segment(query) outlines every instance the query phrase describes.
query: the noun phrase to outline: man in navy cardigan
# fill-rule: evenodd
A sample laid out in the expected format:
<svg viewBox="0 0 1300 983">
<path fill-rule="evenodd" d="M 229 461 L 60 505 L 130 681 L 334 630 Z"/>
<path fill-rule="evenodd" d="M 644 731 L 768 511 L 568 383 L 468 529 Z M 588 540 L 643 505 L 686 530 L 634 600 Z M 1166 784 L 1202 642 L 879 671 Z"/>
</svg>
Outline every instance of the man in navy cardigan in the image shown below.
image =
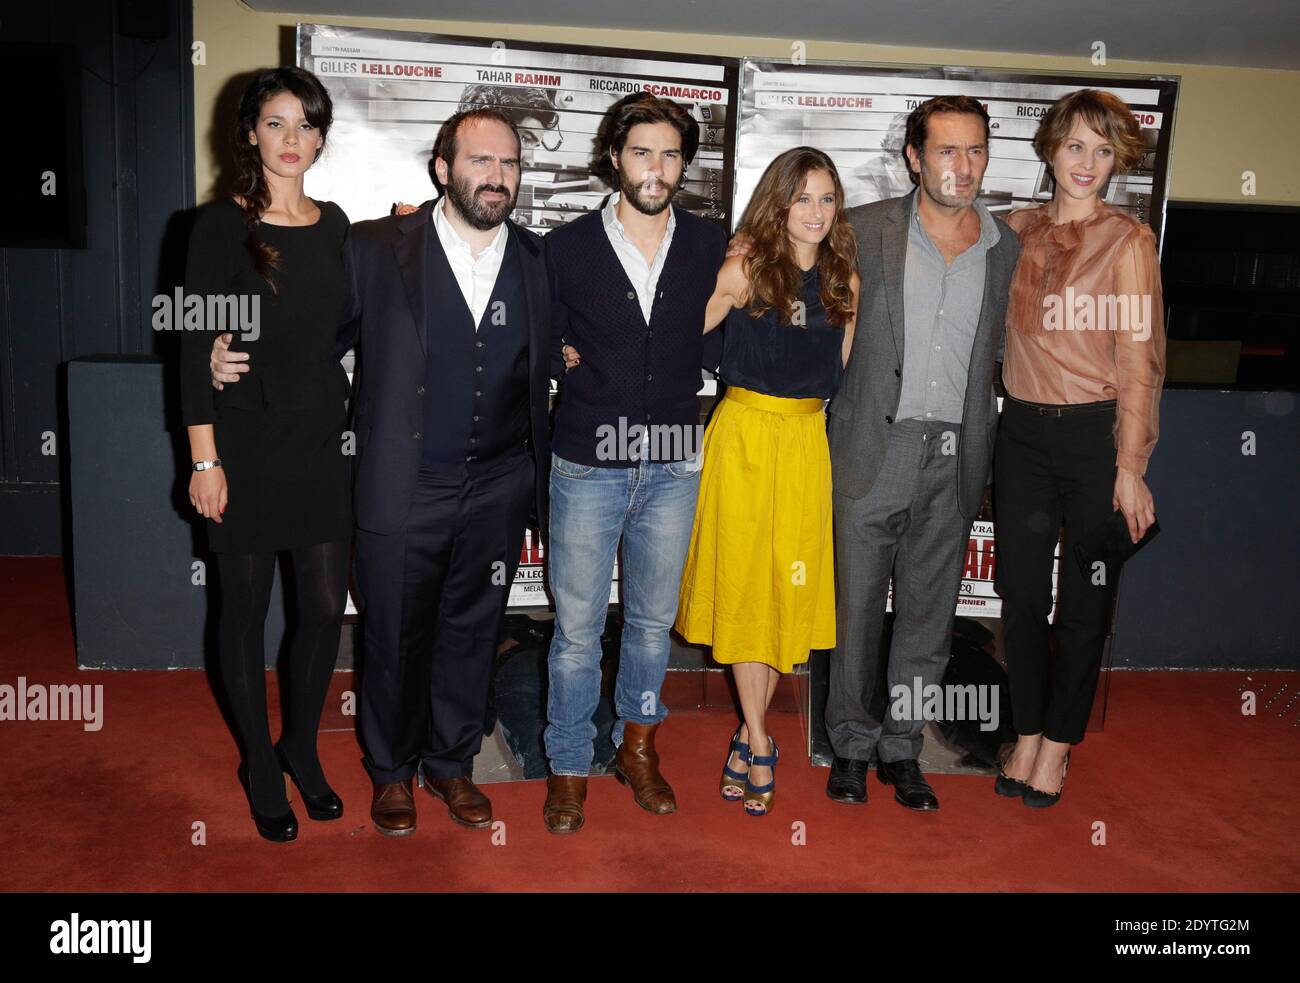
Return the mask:
<svg viewBox="0 0 1300 983">
<path fill-rule="evenodd" d="M 615 555 L 621 538 L 624 624 L 616 689 L 615 772 L 632 787 L 636 804 L 659 815 L 676 810 L 674 793 L 659 771 L 653 736 L 668 712 L 660 699 L 681 575 L 692 528 L 699 482 L 699 403 L 705 310 L 727 247 L 723 229 L 670 204 L 698 145 L 698 126 L 684 108 L 640 92 L 616 103 L 605 120 L 602 161 L 614 169 L 620 189 L 601 212 L 588 214 L 549 234 L 545 241 L 554 325 L 551 333 L 579 350 L 582 363 L 566 375 L 555 418 L 550 475 L 549 579 L 556 606 L 556 625 L 549 657 L 549 702 L 545 746 L 551 769 L 543 818 L 553 834 L 580 830 L 595 733 L 592 717 L 599 700 L 601 645 Z"/>
</svg>

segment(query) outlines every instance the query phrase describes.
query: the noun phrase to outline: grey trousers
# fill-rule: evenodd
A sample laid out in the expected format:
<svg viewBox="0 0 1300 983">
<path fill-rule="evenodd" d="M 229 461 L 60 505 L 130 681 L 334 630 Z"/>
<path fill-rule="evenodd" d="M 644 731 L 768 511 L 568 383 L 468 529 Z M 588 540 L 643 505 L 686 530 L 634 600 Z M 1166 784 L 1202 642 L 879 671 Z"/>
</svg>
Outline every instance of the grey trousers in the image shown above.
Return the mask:
<svg viewBox="0 0 1300 983">
<path fill-rule="evenodd" d="M 874 753 L 885 763 L 920 757 L 924 719 L 912 719 L 910 695 L 906 702 L 906 719 L 896 719 L 891 710 L 893 688 L 940 684 L 950 656 L 950 636 L 972 520 L 961 517 L 957 504 L 957 442 L 961 426 L 952 423 L 899 420 L 890 427 L 890 442 L 879 474 L 867 495 L 857 500 L 833 493 L 837 588 L 837 646 L 831 657 L 825 723 L 836 756 L 870 761 Z M 894 625 L 889 652 L 883 651 L 882 634 L 890 572 L 895 578 Z"/>
</svg>

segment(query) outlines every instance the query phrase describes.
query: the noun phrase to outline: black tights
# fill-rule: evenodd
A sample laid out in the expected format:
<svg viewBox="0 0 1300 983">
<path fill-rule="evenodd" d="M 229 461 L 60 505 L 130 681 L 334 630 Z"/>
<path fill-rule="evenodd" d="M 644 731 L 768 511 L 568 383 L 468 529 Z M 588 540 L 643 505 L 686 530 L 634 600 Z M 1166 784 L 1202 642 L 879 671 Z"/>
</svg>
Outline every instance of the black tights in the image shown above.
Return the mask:
<svg viewBox="0 0 1300 983">
<path fill-rule="evenodd" d="M 285 585 L 295 599 L 290 638 L 287 697 L 281 696 L 285 712 L 280 744 L 308 795 L 321 795 L 328 790 L 316 751 L 317 731 L 336 659 L 345 606 L 350 544 L 342 540 L 288 551 Z M 279 765 L 269 731 L 265 682 L 264 634 L 276 559 L 275 553 L 242 554 L 218 553 L 217 557 L 220 591 L 218 646 L 220 673 L 244 752 L 254 808 L 265 815 L 283 815 L 289 808 Z"/>
</svg>

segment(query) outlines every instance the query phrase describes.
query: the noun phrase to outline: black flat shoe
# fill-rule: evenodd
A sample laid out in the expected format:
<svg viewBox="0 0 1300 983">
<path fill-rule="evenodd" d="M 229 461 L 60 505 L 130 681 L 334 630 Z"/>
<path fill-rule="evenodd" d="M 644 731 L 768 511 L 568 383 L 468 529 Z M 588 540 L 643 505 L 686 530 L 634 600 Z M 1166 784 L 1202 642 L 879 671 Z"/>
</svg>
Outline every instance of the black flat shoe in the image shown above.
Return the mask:
<svg viewBox="0 0 1300 983">
<path fill-rule="evenodd" d="M 320 821 L 329 821 L 341 818 L 343 814 L 343 803 L 337 794 L 327 788 L 327 792 L 319 796 L 310 796 L 305 792 L 288 759 L 281 745 L 277 744 L 275 748 L 282 770 L 293 782 L 297 788 L 310 819 Z"/>
<path fill-rule="evenodd" d="M 1022 801 L 1027 806 L 1033 808 L 1045 808 L 1055 805 L 1060 799 L 1062 794 L 1070 756 L 1068 750 L 1063 763 L 1061 783 L 1059 789 L 1054 793 L 1045 792 L 1026 784 Z"/>
<path fill-rule="evenodd" d="M 937 797 L 920 770 L 917 759 L 907 759 L 897 762 L 877 761 L 877 774 L 880 781 L 895 786 L 895 800 L 904 807 L 918 811 L 936 811 L 939 807 Z"/>
<path fill-rule="evenodd" d="M 998 775 L 995 780 L 994 789 L 997 795 L 1012 798 L 1022 798 L 1028 788 L 1027 784 L 1023 781 L 1008 777 L 1005 773 L 1003 763 L 998 764 Z"/>
<path fill-rule="evenodd" d="M 849 804 L 865 804 L 868 797 L 866 782 L 867 761 L 834 756 L 826 789 L 827 796 L 834 801 Z"/>
<path fill-rule="evenodd" d="M 297 818 L 291 808 L 284 815 L 268 816 L 258 812 L 253 803 L 246 765 L 241 763 L 239 770 L 239 780 L 248 798 L 251 814 L 259 834 L 265 839 L 274 842 L 289 842 L 296 839 L 298 830 Z"/>
</svg>

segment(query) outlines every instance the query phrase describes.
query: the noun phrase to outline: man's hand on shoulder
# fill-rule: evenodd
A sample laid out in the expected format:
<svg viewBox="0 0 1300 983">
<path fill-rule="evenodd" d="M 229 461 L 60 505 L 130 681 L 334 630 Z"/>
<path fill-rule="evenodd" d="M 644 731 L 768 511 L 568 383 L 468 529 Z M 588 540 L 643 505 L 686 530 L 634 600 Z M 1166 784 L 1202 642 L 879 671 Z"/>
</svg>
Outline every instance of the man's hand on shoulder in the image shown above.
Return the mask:
<svg viewBox="0 0 1300 983">
<path fill-rule="evenodd" d="M 727 258 L 738 257 L 744 257 L 750 255 L 753 250 L 753 243 L 751 238 L 744 232 L 738 232 L 729 240 L 726 255 Z"/>
</svg>

